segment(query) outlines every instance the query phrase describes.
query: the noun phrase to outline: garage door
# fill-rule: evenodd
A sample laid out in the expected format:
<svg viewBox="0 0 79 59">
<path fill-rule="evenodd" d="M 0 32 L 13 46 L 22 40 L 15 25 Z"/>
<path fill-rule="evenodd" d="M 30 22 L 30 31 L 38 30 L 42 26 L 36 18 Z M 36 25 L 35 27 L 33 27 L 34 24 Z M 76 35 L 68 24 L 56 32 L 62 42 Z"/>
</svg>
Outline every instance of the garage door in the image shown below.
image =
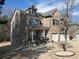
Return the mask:
<svg viewBox="0 0 79 59">
<path fill-rule="evenodd" d="M 52 34 L 52 40 L 54 41 L 58 41 L 58 34 Z M 65 38 L 63 34 L 60 34 L 60 41 L 65 41 Z M 69 37 L 68 36 L 67 34 L 67 41 Z"/>
<path fill-rule="evenodd" d="M 79 40 L 79 34 L 76 34 L 76 39 Z"/>
<path fill-rule="evenodd" d="M 58 41 L 58 34 L 52 34 L 52 40 L 54 41 Z"/>
</svg>

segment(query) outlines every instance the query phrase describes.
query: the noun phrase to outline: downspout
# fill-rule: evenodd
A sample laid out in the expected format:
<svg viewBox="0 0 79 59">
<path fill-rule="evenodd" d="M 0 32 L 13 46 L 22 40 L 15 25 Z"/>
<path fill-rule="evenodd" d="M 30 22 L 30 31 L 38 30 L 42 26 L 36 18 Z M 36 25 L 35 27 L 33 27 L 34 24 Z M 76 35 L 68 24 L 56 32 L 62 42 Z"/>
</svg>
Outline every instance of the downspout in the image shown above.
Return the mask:
<svg viewBox="0 0 79 59">
<path fill-rule="evenodd" d="M 12 44 L 12 24 L 11 22 L 10 29 L 10 38 Z"/>
<path fill-rule="evenodd" d="M 52 18 L 53 16 L 51 14 L 50 20 L 50 29 L 51 31 L 51 27 L 52 23 L 51 22 L 52 22 Z M 50 32 L 50 37 L 51 37 L 50 41 L 52 41 L 52 33 Z"/>
</svg>

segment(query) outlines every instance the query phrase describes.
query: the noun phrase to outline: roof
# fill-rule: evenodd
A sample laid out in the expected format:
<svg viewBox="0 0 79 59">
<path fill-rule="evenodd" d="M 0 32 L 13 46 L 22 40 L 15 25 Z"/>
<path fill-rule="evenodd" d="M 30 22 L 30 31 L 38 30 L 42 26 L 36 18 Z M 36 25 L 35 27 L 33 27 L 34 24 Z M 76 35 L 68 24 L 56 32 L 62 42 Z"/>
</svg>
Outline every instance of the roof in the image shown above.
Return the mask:
<svg viewBox="0 0 79 59">
<path fill-rule="evenodd" d="M 43 17 L 47 17 L 45 18 L 50 17 L 58 10 L 56 9 L 54 9 L 47 12 L 43 13 L 41 13 L 37 12 L 38 15 Z M 16 10 L 20 12 L 23 12 L 21 11 L 25 12 L 30 8 L 31 8 L 35 5 L 33 5 L 26 10 L 18 9 L 19 8 L 15 9 L 15 10 L 13 14 L 14 15 L 14 14 Z M 13 17 L 13 16 L 12 16 L 12 17 Z"/>
<path fill-rule="evenodd" d="M 12 19 L 16 11 L 20 12 L 22 10 L 18 9 L 15 9 L 11 17 L 11 19 Z"/>
<path fill-rule="evenodd" d="M 58 9 L 53 9 L 49 11 L 44 13 L 37 12 L 38 15 L 44 17 L 48 17 L 54 14 L 57 10 Z M 31 8 L 33 8 L 38 9 L 34 6 L 36 5 L 33 5 L 29 7 L 26 11 L 27 11 Z"/>
<path fill-rule="evenodd" d="M 45 17 L 52 16 L 57 10 L 58 9 L 55 9 L 51 10 L 47 12 L 43 13 L 38 13 L 41 15 Z"/>
<path fill-rule="evenodd" d="M 26 27 L 26 29 L 31 30 L 31 29 L 38 30 L 49 30 L 49 28 L 45 26 L 41 25 L 37 25 L 35 26 L 29 25 L 31 26 Z"/>
</svg>

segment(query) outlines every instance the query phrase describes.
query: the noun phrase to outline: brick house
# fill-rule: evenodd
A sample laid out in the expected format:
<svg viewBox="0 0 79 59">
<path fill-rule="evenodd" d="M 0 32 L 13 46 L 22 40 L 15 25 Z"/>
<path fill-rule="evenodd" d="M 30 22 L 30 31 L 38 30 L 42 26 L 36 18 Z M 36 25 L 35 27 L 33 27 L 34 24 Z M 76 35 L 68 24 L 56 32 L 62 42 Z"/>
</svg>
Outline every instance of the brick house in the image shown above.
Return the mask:
<svg viewBox="0 0 79 59">
<path fill-rule="evenodd" d="M 12 44 L 18 45 L 19 44 L 23 44 L 23 41 L 29 42 L 27 41 L 31 40 L 31 42 L 34 42 L 36 39 L 37 41 L 43 37 L 44 39 L 48 38 L 50 42 L 51 41 L 53 40 L 54 41 L 58 41 L 59 34 L 60 28 L 59 26 L 60 22 L 61 15 L 59 11 L 56 9 L 51 10 L 45 13 L 41 13 L 37 12 L 37 9 L 33 6 L 31 6 L 31 7 L 24 11 L 20 10 L 17 10 L 17 8 L 14 12 L 11 23 L 11 29 L 10 36 Z M 60 37 L 61 41 L 64 40 L 64 36 L 63 33 L 60 33 Z"/>
</svg>

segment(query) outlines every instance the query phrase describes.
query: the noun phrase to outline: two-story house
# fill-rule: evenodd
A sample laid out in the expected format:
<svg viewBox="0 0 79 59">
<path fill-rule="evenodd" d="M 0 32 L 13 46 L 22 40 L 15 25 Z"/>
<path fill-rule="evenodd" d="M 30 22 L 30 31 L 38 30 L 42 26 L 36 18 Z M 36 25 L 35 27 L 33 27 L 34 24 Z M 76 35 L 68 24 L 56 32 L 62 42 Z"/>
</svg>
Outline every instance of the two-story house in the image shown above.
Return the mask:
<svg viewBox="0 0 79 59">
<path fill-rule="evenodd" d="M 32 6 L 26 10 L 25 11 L 19 10 L 16 9 L 13 15 L 11 23 L 11 29 L 10 36 L 12 44 L 18 45 L 19 44 L 23 44 L 23 41 L 27 42 L 31 41 L 32 42 L 38 41 L 42 38 L 46 39 L 47 38 L 50 40 L 48 41 L 53 41 L 51 40 L 56 41 L 58 41 L 60 37 L 60 41 L 65 40 L 64 37 L 63 32 L 62 34 L 61 32 L 59 36 L 60 29 L 60 20 L 62 17 L 59 11 L 56 9 L 51 10 L 45 13 L 41 13 L 37 12 L 37 9 L 34 5 Z"/>
</svg>

